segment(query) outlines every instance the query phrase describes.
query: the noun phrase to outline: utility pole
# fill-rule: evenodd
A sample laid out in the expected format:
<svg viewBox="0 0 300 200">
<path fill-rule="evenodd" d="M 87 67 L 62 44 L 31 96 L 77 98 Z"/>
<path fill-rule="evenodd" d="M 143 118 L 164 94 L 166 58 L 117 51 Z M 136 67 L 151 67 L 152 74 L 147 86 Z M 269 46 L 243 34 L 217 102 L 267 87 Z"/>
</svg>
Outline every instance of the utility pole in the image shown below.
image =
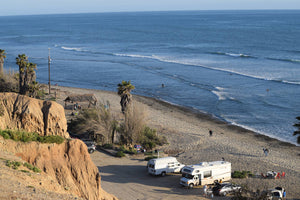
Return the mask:
<svg viewBox="0 0 300 200">
<path fill-rule="evenodd" d="M 48 74 L 49 82 L 48 80 L 49 88 L 49 96 L 51 92 L 50 74 L 50 65 L 51 61 L 50 54 L 50 48 L 48 48 L 49 52 L 48 57 Z"/>
</svg>

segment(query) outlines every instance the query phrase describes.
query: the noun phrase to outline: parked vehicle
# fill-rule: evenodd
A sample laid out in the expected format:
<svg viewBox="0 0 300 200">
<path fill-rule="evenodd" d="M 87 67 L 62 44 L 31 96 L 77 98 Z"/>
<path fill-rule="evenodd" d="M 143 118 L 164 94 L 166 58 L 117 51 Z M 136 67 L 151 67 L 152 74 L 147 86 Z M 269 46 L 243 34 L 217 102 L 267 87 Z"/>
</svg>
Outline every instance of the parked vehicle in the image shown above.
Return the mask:
<svg viewBox="0 0 300 200">
<path fill-rule="evenodd" d="M 217 183 L 212 189 L 212 191 L 214 195 L 225 196 L 228 194 L 233 193 L 241 192 L 242 189 L 241 186 L 230 183 Z"/>
<path fill-rule="evenodd" d="M 149 160 L 147 165 L 148 169 L 148 173 L 154 175 L 159 175 L 164 176 L 168 173 L 180 173 L 181 169 L 186 165 L 184 165 L 177 161 L 178 160 L 174 157 L 165 157 L 163 158 L 158 158 Z"/>
<path fill-rule="evenodd" d="M 187 166 L 182 169 L 182 174 L 183 172 L 184 177 L 180 179 L 180 184 L 187 187 L 192 188 L 195 186 L 200 185 L 211 184 L 215 182 L 216 181 L 227 181 L 231 179 L 231 163 L 226 161 L 216 161 L 212 162 L 204 162 L 200 163 L 200 164 Z"/>
<path fill-rule="evenodd" d="M 88 140 L 83 140 L 83 142 L 87 145 L 88 151 L 90 154 L 94 152 L 96 149 L 96 145 L 94 141 Z"/>
<path fill-rule="evenodd" d="M 284 197 L 285 189 L 281 187 L 275 187 L 277 188 L 268 190 L 266 197 L 267 200 L 283 200 Z"/>
</svg>

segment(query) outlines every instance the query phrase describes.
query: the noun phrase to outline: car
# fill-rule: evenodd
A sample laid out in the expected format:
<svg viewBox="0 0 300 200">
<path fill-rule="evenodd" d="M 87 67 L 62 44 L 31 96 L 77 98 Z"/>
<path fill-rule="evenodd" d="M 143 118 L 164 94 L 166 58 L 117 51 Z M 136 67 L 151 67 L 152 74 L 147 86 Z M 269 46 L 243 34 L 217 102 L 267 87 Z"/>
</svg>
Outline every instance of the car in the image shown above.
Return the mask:
<svg viewBox="0 0 300 200">
<path fill-rule="evenodd" d="M 271 200 L 281 200 L 285 198 L 285 189 L 281 187 L 276 187 L 275 189 L 271 189 L 267 191 L 266 198 L 264 199 Z"/>
<path fill-rule="evenodd" d="M 88 140 L 83 140 L 83 142 L 87 145 L 88 151 L 90 154 L 94 152 L 96 149 L 96 145 L 94 141 Z"/>
<path fill-rule="evenodd" d="M 230 183 L 217 183 L 212 189 L 212 191 L 214 195 L 225 196 L 228 194 L 233 193 L 240 193 L 242 189 L 242 187 L 238 185 Z"/>
</svg>

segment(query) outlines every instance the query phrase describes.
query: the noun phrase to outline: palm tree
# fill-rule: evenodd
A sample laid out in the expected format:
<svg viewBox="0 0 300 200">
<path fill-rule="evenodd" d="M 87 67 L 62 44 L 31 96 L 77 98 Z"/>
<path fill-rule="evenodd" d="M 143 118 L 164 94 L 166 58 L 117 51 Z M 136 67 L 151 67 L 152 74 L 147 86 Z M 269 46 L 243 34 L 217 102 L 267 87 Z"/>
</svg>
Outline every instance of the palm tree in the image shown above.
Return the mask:
<svg viewBox="0 0 300 200">
<path fill-rule="evenodd" d="M 33 63 L 29 63 L 28 61 L 28 58 L 25 54 L 19 55 L 18 56 L 16 59 L 17 62 L 16 62 L 19 66 L 19 93 L 25 95 L 29 93 L 31 89 L 36 89 L 36 88 L 32 86 L 36 85 L 35 79 L 36 81 L 36 75 L 35 70 L 37 67 L 37 65 Z"/>
<path fill-rule="evenodd" d="M 295 131 L 294 131 L 293 135 L 296 136 L 294 135 L 299 135 L 297 139 L 297 143 L 300 144 L 300 116 L 295 118 L 298 120 L 299 120 L 299 122 L 293 125 L 299 129 Z"/>
<path fill-rule="evenodd" d="M 135 89 L 135 88 L 131 83 L 130 81 L 124 81 L 123 79 L 122 83 L 119 83 L 118 86 L 118 94 L 121 98 L 121 99 L 120 103 L 122 108 L 122 112 L 125 113 L 127 106 L 130 104 L 132 97 L 131 93 L 130 95 L 131 90 Z"/>
<path fill-rule="evenodd" d="M 19 65 L 19 92 L 20 94 L 24 94 L 26 93 L 25 82 L 25 76 L 26 70 L 28 63 L 28 57 L 24 54 L 20 55 L 20 53 L 16 59 L 16 64 Z"/>
<path fill-rule="evenodd" d="M 6 55 L 5 50 L 0 49 L 0 74 L 1 76 L 3 74 L 3 70 L 4 60 L 6 57 Z"/>
</svg>

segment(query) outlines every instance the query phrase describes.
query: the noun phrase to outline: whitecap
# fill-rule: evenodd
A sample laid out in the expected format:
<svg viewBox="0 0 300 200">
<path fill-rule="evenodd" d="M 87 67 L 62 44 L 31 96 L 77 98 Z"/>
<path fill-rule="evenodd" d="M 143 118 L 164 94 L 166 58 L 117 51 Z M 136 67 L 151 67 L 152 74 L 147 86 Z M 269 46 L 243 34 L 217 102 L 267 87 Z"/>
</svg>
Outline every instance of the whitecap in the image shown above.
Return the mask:
<svg viewBox="0 0 300 200">
<path fill-rule="evenodd" d="M 82 48 L 70 47 L 61 46 L 62 49 L 72 51 L 83 51 Z"/>
</svg>

